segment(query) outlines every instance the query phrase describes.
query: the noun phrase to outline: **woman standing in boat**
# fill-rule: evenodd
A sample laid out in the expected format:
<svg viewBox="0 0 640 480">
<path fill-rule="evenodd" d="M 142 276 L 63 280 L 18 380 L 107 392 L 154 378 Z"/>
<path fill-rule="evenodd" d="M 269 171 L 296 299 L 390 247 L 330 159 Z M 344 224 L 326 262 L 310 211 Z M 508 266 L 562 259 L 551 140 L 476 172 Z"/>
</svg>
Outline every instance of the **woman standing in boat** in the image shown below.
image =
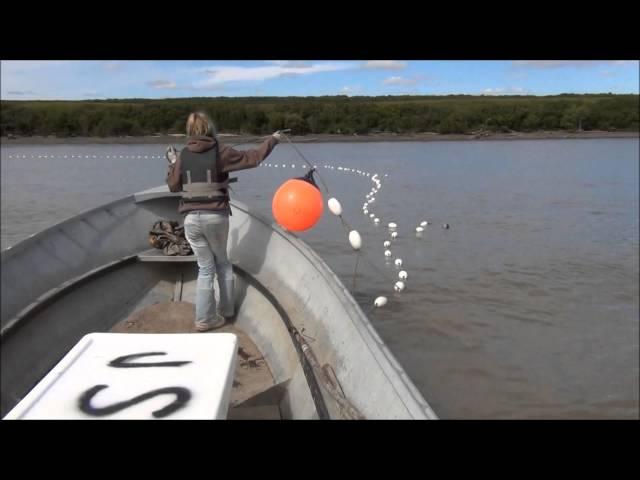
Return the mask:
<svg viewBox="0 0 640 480">
<path fill-rule="evenodd" d="M 185 214 L 185 235 L 195 253 L 199 269 L 197 281 L 195 326 L 198 331 L 204 331 L 223 326 L 227 319 L 234 316 L 233 290 L 234 286 L 232 266 L 227 256 L 227 243 L 230 211 L 228 189 L 229 172 L 257 167 L 272 151 L 280 139 L 279 131 L 270 136 L 256 149 L 242 151 L 218 144 L 213 123 L 206 113 L 197 112 L 189 115 L 186 126 L 187 144 L 178 155 L 173 147 L 168 148 L 166 154 L 169 164 L 166 181 L 171 192 L 182 192 L 182 199 L 179 206 L 179 212 Z M 220 298 L 219 310 L 216 310 L 216 302 L 214 294 L 214 278 L 217 270 Z"/>
</svg>

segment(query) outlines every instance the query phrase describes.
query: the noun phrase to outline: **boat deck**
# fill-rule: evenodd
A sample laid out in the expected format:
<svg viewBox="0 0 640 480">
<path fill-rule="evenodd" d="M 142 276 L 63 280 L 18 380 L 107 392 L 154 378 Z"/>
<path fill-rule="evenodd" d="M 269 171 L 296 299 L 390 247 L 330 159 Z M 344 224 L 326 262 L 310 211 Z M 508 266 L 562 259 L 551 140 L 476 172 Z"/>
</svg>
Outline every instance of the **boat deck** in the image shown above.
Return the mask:
<svg viewBox="0 0 640 480">
<path fill-rule="evenodd" d="M 228 419 L 281 419 L 275 390 L 271 395 L 265 394 L 275 387 L 274 379 L 266 362 L 257 347 L 245 332 L 231 324 L 211 331 L 213 333 L 233 333 L 238 337 L 239 343 L 237 363 L 230 403 Z M 197 333 L 194 327 L 195 305 L 189 302 L 166 302 L 155 304 L 134 312 L 132 315 L 116 324 L 110 331 L 114 333 L 183 333 L 208 334 L 209 332 Z M 258 401 L 257 396 L 261 396 L 262 401 Z"/>
<path fill-rule="evenodd" d="M 192 333 L 197 334 L 220 333 L 234 333 L 238 338 L 239 343 L 237 363 L 228 415 L 228 419 L 280 419 L 279 401 L 281 389 L 275 384 L 273 376 L 263 355 L 248 334 L 232 323 L 211 331 L 203 333 L 196 332 L 194 324 L 195 312 L 194 302 L 184 300 L 195 300 L 195 282 L 183 282 L 178 278 L 174 287 L 173 301 L 162 301 L 138 308 L 128 317 L 117 323 L 110 331 L 114 333 Z M 174 263 L 195 262 L 195 256 L 167 256 L 159 249 L 151 249 L 138 254 L 138 260 L 144 262 L 170 262 Z"/>
</svg>

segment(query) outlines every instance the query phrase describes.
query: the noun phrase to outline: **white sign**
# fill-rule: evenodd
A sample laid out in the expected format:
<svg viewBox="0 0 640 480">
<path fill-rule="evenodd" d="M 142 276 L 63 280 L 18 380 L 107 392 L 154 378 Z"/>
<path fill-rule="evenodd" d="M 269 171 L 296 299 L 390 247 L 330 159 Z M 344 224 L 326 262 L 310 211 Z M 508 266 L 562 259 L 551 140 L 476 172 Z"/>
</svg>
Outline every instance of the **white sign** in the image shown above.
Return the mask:
<svg viewBox="0 0 640 480">
<path fill-rule="evenodd" d="M 85 336 L 4 419 L 226 419 L 235 370 L 238 344 L 237 337 L 230 333 L 174 334 L 141 334 L 93 333 Z"/>
</svg>

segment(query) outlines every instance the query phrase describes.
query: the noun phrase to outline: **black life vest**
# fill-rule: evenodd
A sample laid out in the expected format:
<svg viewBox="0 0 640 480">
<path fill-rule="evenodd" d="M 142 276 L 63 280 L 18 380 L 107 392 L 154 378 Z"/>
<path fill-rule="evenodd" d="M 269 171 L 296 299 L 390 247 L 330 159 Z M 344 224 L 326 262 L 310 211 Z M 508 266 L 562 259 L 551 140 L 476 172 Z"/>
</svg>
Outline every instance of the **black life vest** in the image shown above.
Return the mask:
<svg viewBox="0 0 640 480">
<path fill-rule="evenodd" d="M 182 188 L 182 200 L 186 203 L 192 202 L 229 201 L 228 189 L 229 179 L 229 175 L 220 171 L 218 145 L 204 152 L 195 153 L 185 148 L 180 152 L 181 164 Z"/>
</svg>

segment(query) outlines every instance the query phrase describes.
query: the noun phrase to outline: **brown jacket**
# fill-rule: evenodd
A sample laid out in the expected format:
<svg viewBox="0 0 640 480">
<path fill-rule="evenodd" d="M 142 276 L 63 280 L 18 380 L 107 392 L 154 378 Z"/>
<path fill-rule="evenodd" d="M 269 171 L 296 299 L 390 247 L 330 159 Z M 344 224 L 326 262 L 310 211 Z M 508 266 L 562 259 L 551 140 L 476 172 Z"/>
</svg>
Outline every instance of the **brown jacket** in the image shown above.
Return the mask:
<svg viewBox="0 0 640 480">
<path fill-rule="evenodd" d="M 225 173 L 257 167 L 271 152 L 279 141 L 271 135 L 256 149 L 241 151 L 228 146 L 219 145 L 219 153 L 220 171 Z M 193 202 L 185 203 L 180 201 L 179 213 L 186 213 L 192 210 L 204 210 L 229 211 L 229 203 L 225 200 L 215 200 L 207 203 L 197 203 Z M 179 154 L 177 161 L 169 166 L 166 181 L 171 192 L 182 192 L 181 163 Z M 195 153 L 205 152 L 215 147 L 217 140 L 203 136 L 188 138 L 186 148 Z"/>
</svg>

